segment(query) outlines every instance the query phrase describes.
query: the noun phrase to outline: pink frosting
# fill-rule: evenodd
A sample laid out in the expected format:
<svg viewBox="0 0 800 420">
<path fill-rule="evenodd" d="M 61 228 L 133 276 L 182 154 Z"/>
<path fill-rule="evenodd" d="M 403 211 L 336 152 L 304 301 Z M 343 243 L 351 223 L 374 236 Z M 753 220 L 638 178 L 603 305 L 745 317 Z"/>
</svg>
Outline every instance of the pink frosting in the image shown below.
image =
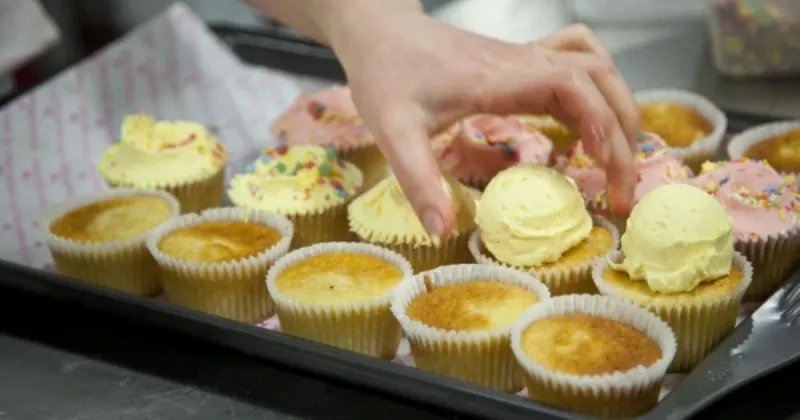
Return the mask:
<svg viewBox="0 0 800 420">
<path fill-rule="evenodd" d="M 532 163 L 545 164 L 549 162 L 553 145 L 547 137 L 526 127 L 518 116 L 499 116 L 487 114 L 477 114 L 460 121 L 434 140 L 434 148 L 437 152 L 441 166 L 450 171 L 459 179 L 468 183 L 487 182 L 495 175 L 502 170 L 519 163 Z"/>
<path fill-rule="evenodd" d="M 637 144 L 637 152 L 635 158 L 635 165 L 638 181 L 636 186 L 634 200 L 638 202 L 645 194 L 659 186 L 669 183 L 686 183 L 692 175 L 691 170 L 680 162 L 676 157 L 668 154 L 669 147 L 663 139 L 653 133 L 643 133 Z M 577 141 L 565 155 L 558 157 L 555 164 L 568 176 L 573 178 L 587 201 L 597 204 L 603 204 L 605 199 L 605 192 L 607 183 L 605 170 L 597 165 L 585 152 L 582 141 Z"/>
<path fill-rule="evenodd" d="M 728 162 L 708 162 L 703 165 L 703 172 L 693 180 L 692 184 L 705 190 L 716 197 L 733 218 L 733 231 L 735 238 L 743 240 L 783 233 L 796 228 L 800 203 L 800 196 L 795 192 L 796 178 L 782 176 L 771 167 L 763 163 L 745 159 L 739 159 Z"/>
<path fill-rule="evenodd" d="M 313 144 L 325 147 L 333 147 L 339 149 L 345 149 L 374 144 L 375 140 L 368 130 L 359 116 L 351 96 L 349 87 L 344 86 L 336 86 L 308 95 L 302 95 L 295 100 L 291 107 L 278 117 L 271 127 L 272 133 L 280 140 L 286 142 L 290 145 Z"/>
</svg>

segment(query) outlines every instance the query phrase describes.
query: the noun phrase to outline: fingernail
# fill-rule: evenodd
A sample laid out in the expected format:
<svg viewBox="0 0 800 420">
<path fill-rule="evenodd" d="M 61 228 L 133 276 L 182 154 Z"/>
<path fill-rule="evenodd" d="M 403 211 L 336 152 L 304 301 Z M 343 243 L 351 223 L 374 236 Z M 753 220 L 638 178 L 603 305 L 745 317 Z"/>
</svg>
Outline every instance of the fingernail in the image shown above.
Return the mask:
<svg viewBox="0 0 800 420">
<path fill-rule="evenodd" d="M 440 214 L 437 210 L 433 209 L 428 209 L 423 212 L 422 219 L 422 223 L 425 229 L 431 237 L 439 237 L 442 235 L 443 225 L 443 220 Z"/>
</svg>

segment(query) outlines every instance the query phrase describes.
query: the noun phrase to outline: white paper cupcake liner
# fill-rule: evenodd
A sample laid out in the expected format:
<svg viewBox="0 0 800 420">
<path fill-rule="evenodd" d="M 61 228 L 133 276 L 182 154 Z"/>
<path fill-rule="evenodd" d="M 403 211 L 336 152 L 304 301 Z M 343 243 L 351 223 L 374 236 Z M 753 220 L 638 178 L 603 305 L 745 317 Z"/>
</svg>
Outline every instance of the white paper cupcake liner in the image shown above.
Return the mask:
<svg viewBox="0 0 800 420">
<path fill-rule="evenodd" d="M 401 339 L 401 327 L 390 311 L 390 303 L 396 287 L 384 294 L 371 299 L 343 304 L 316 304 L 300 302 L 283 294 L 276 285 L 277 276 L 288 267 L 314 256 L 335 253 L 351 253 L 368 255 L 382 259 L 399 268 L 403 272 L 403 277 L 398 286 L 413 275 L 410 263 L 399 254 L 377 246 L 362 243 L 330 242 L 299 249 L 289 253 L 275 263 L 269 271 L 266 278 L 266 286 L 275 304 L 282 331 L 291 335 L 356 352 L 388 360 L 395 356 Z"/>
<path fill-rule="evenodd" d="M 728 142 L 727 149 L 727 153 L 730 159 L 736 159 L 745 157 L 745 153 L 753 146 L 771 138 L 781 135 L 793 130 L 800 129 L 800 120 L 795 121 L 785 121 L 769 123 L 755 126 L 744 131 L 736 135 Z M 784 176 L 788 173 L 783 172 Z"/>
<path fill-rule="evenodd" d="M 587 295 L 571 295 L 557 297 L 530 308 L 511 329 L 511 346 L 513 353 L 525 374 L 529 398 L 550 405 L 600 417 L 628 417 L 643 413 L 657 404 L 660 388 L 667 369 L 676 353 L 676 339 L 670 327 L 656 316 L 636 305 L 611 297 Z M 661 357 L 654 363 L 648 366 L 638 366 L 627 371 L 601 375 L 575 375 L 554 371 L 530 358 L 522 347 L 522 336 L 527 327 L 537 320 L 571 314 L 584 314 L 605 318 L 629 325 L 645 334 L 655 341 L 661 350 Z"/>
<path fill-rule="evenodd" d="M 770 296 L 782 283 L 787 277 L 790 270 L 800 255 L 800 228 L 795 228 L 789 231 L 764 237 L 757 237 L 742 239 L 735 239 L 734 244 L 735 249 L 746 257 L 753 267 L 753 279 L 744 296 L 744 301 L 762 301 Z"/>
<path fill-rule="evenodd" d="M 694 109 L 711 123 L 713 130 L 709 135 L 686 148 L 673 148 L 677 156 L 694 171 L 697 171 L 702 163 L 708 160 L 716 160 L 721 144 L 727 130 L 727 118 L 723 112 L 707 98 L 692 92 L 672 89 L 655 89 L 636 92 L 635 97 L 638 103 L 664 102 L 686 106 Z"/>
<path fill-rule="evenodd" d="M 492 281 L 520 286 L 536 295 L 541 302 L 550 299 L 550 293 L 544 285 L 531 275 L 508 268 L 496 266 L 468 264 L 446 266 L 419 274 L 398 289 L 392 303 L 392 312 L 400 323 L 408 338 L 416 366 L 422 369 L 457 378 L 479 385 L 506 392 L 516 392 L 523 388 L 523 382 L 509 345 L 510 326 L 503 328 L 477 332 L 451 331 L 431 327 L 409 317 L 406 313 L 409 306 L 415 298 L 427 292 L 426 279 L 435 287 L 472 281 Z"/>
<path fill-rule="evenodd" d="M 634 301 L 616 286 L 605 281 L 603 274 L 609 269 L 609 261 L 620 262 L 623 258 L 623 253 L 618 251 L 596 264 L 593 271 L 593 280 L 602 294 L 632 301 L 661 317 L 674 330 L 678 343 L 678 350 L 669 370 L 673 372 L 685 372 L 690 370 L 706 357 L 712 351 L 714 346 L 727 336 L 734 329 L 743 297 L 753 278 L 753 270 L 749 261 L 741 253 L 733 252 L 733 265 L 739 268 L 744 276 L 743 280 L 730 295 L 714 299 L 693 300 L 685 297 L 668 302 L 652 300 L 644 296 Z"/>
<path fill-rule="evenodd" d="M 474 262 L 468 248 L 468 242 L 471 236 L 468 232 L 463 234 L 452 235 L 446 240 L 441 242 L 438 246 L 430 245 L 375 243 L 369 241 L 357 235 L 354 237 L 359 241 L 365 243 L 369 243 L 380 246 L 398 253 L 408 260 L 412 267 L 415 273 L 431 270 L 443 265 L 462 264 Z"/>
<path fill-rule="evenodd" d="M 293 238 L 294 228 L 291 222 L 284 216 L 260 211 L 237 208 L 217 208 L 207 210 L 199 214 L 191 213 L 174 218 L 163 224 L 152 233 L 147 242 L 148 248 L 160 267 L 164 286 L 171 302 L 177 305 L 226 318 L 249 323 L 253 323 L 267 318 L 273 314 L 273 306 L 263 282 L 268 267 L 288 251 Z M 158 244 L 168 233 L 205 222 L 238 221 L 265 225 L 277 230 L 281 235 L 281 239 L 274 245 L 253 256 L 233 261 L 206 263 L 182 260 L 168 255 L 159 249 Z"/>
<path fill-rule="evenodd" d="M 597 293 L 592 277 L 592 269 L 597 260 L 603 260 L 611 253 L 618 249 L 620 237 L 618 230 L 614 225 L 601 216 L 593 215 L 594 225 L 602 227 L 610 232 L 612 236 L 612 244 L 607 253 L 597 258 L 565 268 L 536 268 L 516 266 L 498 261 L 486 249 L 481 239 L 480 228 L 471 234 L 468 246 L 471 254 L 479 264 L 491 265 L 507 267 L 535 275 L 541 282 L 547 286 L 553 296 L 581 293 L 586 293 L 590 294 Z"/>
<path fill-rule="evenodd" d="M 68 212 L 87 205 L 112 199 L 141 196 L 151 196 L 161 198 L 170 205 L 173 218 L 180 213 L 180 205 L 176 198 L 165 192 L 159 191 L 119 188 L 83 197 L 75 198 L 47 209 L 43 215 L 41 225 L 45 227 L 45 241 L 53 256 L 57 270 L 62 273 L 88 282 L 139 295 L 150 296 L 157 294 L 161 289 L 161 283 L 158 273 L 158 268 L 146 247 L 146 240 L 150 232 L 123 240 L 99 243 L 95 242 L 80 242 L 57 236 L 50 232 L 50 226 L 54 221 Z"/>
</svg>

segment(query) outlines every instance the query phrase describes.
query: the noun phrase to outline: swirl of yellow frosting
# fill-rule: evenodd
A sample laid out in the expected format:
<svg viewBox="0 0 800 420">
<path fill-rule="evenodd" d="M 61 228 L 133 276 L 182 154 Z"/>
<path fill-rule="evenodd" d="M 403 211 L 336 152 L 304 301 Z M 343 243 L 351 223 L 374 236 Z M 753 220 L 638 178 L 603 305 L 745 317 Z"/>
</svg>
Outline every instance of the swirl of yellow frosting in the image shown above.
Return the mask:
<svg viewBox="0 0 800 420">
<path fill-rule="evenodd" d="M 289 147 L 282 145 L 277 147 L 264 149 L 258 159 L 248 166 L 243 173 L 233 177 L 227 194 L 234 204 L 241 207 L 261 209 L 291 215 L 318 212 L 345 203 L 360 191 L 363 181 L 362 174 L 356 166 L 337 157 L 335 150 L 310 145 Z"/>
<path fill-rule="evenodd" d="M 594 225 L 574 181 L 554 169 L 532 164 L 516 165 L 501 172 L 490 181 L 477 205 L 476 221 L 481 230 L 481 239 L 488 250 L 501 262 L 520 267 L 536 267 L 546 263 L 557 261 L 563 254 L 587 238 Z"/>
<path fill-rule="evenodd" d="M 149 116 L 138 114 L 125 117 L 121 128 L 120 140 L 105 151 L 98 168 L 101 174 L 106 180 L 116 184 L 131 185 L 147 188 L 151 187 L 156 188 L 206 179 L 222 170 L 227 162 L 227 152 L 225 148 L 207 128 L 198 123 L 186 121 L 157 121 Z"/>
</svg>

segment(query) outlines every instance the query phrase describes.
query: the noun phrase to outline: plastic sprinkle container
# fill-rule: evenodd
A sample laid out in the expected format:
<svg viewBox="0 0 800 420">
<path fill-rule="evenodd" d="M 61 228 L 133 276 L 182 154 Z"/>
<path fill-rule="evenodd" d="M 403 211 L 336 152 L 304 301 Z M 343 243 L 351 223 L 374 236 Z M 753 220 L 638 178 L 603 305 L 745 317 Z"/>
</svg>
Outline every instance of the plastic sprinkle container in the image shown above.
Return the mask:
<svg viewBox="0 0 800 420">
<path fill-rule="evenodd" d="M 717 69 L 725 75 L 735 77 L 760 77 L 800 75 L 800 0 L 708 0 L 711 6 L 710 21 L 713 56 Z"/>
</svg>

